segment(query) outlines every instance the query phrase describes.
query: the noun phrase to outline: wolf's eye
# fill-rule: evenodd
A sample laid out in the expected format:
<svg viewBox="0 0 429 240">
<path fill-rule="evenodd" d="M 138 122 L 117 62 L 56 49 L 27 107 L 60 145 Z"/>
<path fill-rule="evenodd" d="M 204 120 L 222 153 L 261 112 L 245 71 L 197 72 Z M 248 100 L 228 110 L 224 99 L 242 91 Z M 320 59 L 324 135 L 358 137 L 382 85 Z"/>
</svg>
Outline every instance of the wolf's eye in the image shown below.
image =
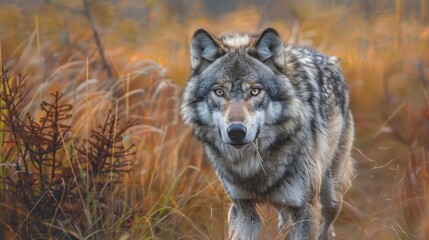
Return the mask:
<svg viewBox="0 0 429 240">
<path fill-rule="evenodd" d="M 257 96 L 261 91 L 261 90 L 257 88 L 253 88 L 251 91 L 252 96 Z"/>
<path fill-rule="evenodd" d="M 217 89 L 213 91 L 215 92 L 215 94 L 220 97 L 224 95 L 224 91 L 221 89 Z"/>
</svg>

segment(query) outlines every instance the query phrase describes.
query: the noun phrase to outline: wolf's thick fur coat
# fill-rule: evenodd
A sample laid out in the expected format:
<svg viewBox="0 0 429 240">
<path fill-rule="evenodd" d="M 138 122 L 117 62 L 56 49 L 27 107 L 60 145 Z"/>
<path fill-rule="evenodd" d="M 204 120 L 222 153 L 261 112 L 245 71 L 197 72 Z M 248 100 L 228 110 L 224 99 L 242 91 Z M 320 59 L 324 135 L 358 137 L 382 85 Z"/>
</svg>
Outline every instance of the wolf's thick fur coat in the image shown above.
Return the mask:
<svg viewBox="0 0 429 240">
<path fill-rule="evenodd" d="M 185 123 L 193 128 L 194 134 L 204 145 L 206 153 L 211 163 L 232 201 L 229 216 L 229 234 L 231 239 L 256 239 L 261 226 L 261 220 L 255 209 L 256 204 L 270 204 L 279 211 L 279 228 L 289 227 L 287 239 L 331 239 L 334 234 L 332 224 L 341 209 L 344 194 L 350 186 L 353 172 L 353 163 L 350 153 L 354 136 L 354 122 L 349 106 L 348 87 L 339 67 L 337 58 L 325 55 L 315 50 L 284 44 L 274 28 L 268 27 L 258 35 L 234 34 L 216 38 L 204 29 L 197 30 L 193 36 L 191 44 L 191 57 L 192 73 L 184 90 L 181 113 Z"/>
</svg>

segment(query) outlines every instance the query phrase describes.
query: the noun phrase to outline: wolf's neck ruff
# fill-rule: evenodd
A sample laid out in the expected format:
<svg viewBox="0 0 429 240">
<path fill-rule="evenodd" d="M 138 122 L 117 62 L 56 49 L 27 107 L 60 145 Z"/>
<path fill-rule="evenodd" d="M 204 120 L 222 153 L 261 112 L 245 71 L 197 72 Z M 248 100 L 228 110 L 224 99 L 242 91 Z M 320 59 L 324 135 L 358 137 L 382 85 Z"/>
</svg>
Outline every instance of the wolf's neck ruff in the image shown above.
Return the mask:
<svg viewBox="0 0 429 240">
<path fill-rule="evenodd" d="M 191 41 L 191 57 L 192 73 L 184 91 L 181 113 L 186 124 L 192 127 L 196 136 L 204 143 L 206 153 L 233 202 L 229 217 L 230 237 L 234 239 L 256 239 L 261 224 L 255 208 L 256 203 L 267 203 L 279 209 L 281 228 L 290 216 L 295 225 L 288 235 L 293 239 L 330 239 L 333 233 L 332 223 L 340 211 L 345 185 L 349 186 L 352 173 L 352 160 L 350 156 L 354 130 L 352 116 L 349 109 L 347 84 L 337 64 L 337 58 L 328 56 L 316 51 L 283 44 L 276 29 L 268 28 L 258 35 L 234 34 L 217 38 L 203 29 L 197 30 Z M 323 216 L 323 224 L 319 227 L 319 215 Z"/>
</svg>

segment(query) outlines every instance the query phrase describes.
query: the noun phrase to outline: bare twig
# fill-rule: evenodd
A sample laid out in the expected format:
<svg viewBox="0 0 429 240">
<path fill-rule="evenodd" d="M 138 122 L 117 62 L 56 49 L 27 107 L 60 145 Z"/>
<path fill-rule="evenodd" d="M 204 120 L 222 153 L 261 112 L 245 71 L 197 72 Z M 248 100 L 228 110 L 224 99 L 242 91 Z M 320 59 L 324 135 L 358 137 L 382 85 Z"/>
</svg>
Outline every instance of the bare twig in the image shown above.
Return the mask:
<svg viewBox="0 0 429 240">
<path fill-rule="evenodd" d="M 91 13 L 89 4 L 89 0 L 82 0 L 84 5 L 83 15 L 86 17 L 91 26 L 93 34 L 101 59 L 103 67 L 106 71 L 109 78 L 112 78 L 113 74 L 112 75 L 112 70 L 109 64 L 105 55 L 103 46 L 101 40 L 100 36 L 96 27 Z"/>
<path fill-rule="evenodd" d="M 112 68 L 111 67 L 107 60 L 104 50 L 100 35 L 97 28 L 92 15 L 90 7 L 90 0 L 82 0 L 83 4 L 83 9 L 79 9 L 73 8 L 69 6 L 58 3 L 56 3 L 51 0 L 45 0 L 47 4 L 49 4 L 60 9 L 68 11 L 75 14 L 79 14 L 85 16 L 91 27 L 92 32 L 97 48 L 99 54 L 101 59 L 103 69 L 105 69 L 109 78 L 112 78 L 113 76 Z M 72 48 L 77 50 L 83 54 L 87 56 L 87 52 L 80 47 L 72 43 L 69 37 L 68 29 L 66 27 L 65 36 L 65 43 Z"/>
</svg>

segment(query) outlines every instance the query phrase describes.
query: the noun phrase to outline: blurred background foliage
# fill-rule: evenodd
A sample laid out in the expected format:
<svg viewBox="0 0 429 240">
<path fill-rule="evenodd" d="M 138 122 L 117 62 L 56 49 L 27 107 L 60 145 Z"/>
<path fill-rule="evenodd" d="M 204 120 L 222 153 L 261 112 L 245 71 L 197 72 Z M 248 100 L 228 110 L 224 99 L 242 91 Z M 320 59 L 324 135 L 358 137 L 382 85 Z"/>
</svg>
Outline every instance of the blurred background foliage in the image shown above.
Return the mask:
<svg viewBox="0 0 429 240">
<path fill-rule="evenodd" d="M 91 132 L 113 112 L 116 118 L 126 121 L 137 120 L 140 124 L 130 126 L 121 139 L 125 147 L 135 143 L 135 160 L 132 170 L 110 185 L 109 197 L 103 196 L 102 207 L 94 210 L 92 202 L 102 197 L 98 189 L 68 204 L 87 207 L 83 213 L 41 219 L 33 216 L 33 206 L 29 209 L 7 194 L 10 186 L 3 185 L 0 221 L 2 239 L 27 239 L 40 237 L 64 239 L 133 239 L 138 238 L 174 239 L 181 237 L 196 239 L 222 239 L 226 237 L 225 225 L 228 200 L 202 152 L 202 147 L 182 124 L 177 111 L 181 90 L 187 80 L 189 72 L 189 40 L 196 28 L 203 27 L 218 35 L 237 31 L 256 33 L 269 24 L 277 28 L 287 43 L 316 48 L 328 54 L 338 56 L 351 89 L 351 107 L 354 112 L 357 132 L 353 155 L 356 160 L 356 176 L 336 225 L 337 239 L 429 239 L 429 102 L 428 98 L 429 64 L 429 0 L 308 0 L 304 1 L 290 0 L 212 0 L 74 0 L 0 0 L 0 25 L 1 59 L 9 75 L 27 74 L 28 100 L 21 110 L 21 116 L 31 113 L 37 121 L 44 115 L 39 106 L 55 91 L 64 93 L 62 100 L 73 106 L 73 116 L 66 120 L 72 129 L 70 135 L 76 145 L 84 144 Z M 16 175 L 15 164 L 25 161 L 12 150 L 14 146 L 2 121 L 3 154 L 0 176 Z M 265 225 L 261 239 L 280 239 L 283 235 L 277 234 L 276 214 L 271 208 L 261 207 Z M 87 177 L 90 173 L 78 169 L 75 176 L 80 174 L 87 189 L 91 184 Z M 68 166 L 54 171 L 57 176 L 67 176 Z M 71 207 L 59 203 L 54 208 L 65 211 Z M 63 142 L 65 149 L 75 149 L 73 144 Z M 60 155 L 66 161 L 66 151 Z"/>
</svg>

